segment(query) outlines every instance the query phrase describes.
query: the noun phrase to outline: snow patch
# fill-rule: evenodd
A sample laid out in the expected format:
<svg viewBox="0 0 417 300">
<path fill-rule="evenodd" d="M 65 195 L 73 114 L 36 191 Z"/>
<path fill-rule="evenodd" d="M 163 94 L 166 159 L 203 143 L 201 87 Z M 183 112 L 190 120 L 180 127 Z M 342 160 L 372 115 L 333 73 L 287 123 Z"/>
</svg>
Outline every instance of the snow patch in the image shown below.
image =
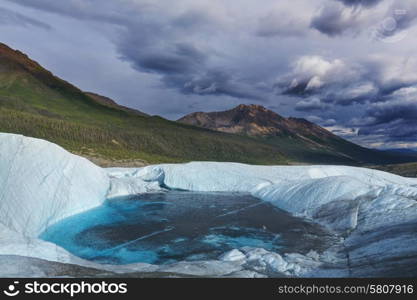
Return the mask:
<svg viewBox="0 0 417 300">
<path fill-rule="evenodd" d="M 85 159 L 69 153 L 57 145 L 39 139 L 29 138 L 19 135 L 0 133 L 0 223 L 12 230 L 26 236 L 34 237 L 41 233 L 48 226 L 66 217 L 86 210 L 101 204 L 105 199 L 110 182 L 106 172 Z"/>
</svg>

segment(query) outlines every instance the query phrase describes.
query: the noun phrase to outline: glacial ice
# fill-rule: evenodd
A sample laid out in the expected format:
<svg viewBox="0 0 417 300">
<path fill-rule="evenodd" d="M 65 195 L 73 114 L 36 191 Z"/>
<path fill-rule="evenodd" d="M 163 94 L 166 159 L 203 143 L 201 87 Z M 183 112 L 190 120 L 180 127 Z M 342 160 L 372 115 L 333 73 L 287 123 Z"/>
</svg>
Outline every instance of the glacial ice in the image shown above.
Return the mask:
<svg viewBox="0 0 417 300">
<path fill-rule="evenodd" d="M 220 260 L 225 261 L 243 261 L 246 257 L 242 252 L 237 249 L 233 249 L 223 254 L 219 257 Z"/>
<path fill-rule="evenodd" d="M 61 219 L 101 204 L 106 196 L 110 181 L 105 171 L 85 159 L 67 152 L 57 145 L 38 139 L 29 138 L 19 135 L 0 133 L 0 223 L 12 230 L 27 236 L 35 236 L 42 232 L 47 226 Z"/>
<path fill-rule="evenodd" d="M 254 277 L 287 275 L 287 276 L 391 276 L 399 267 L 408 275 L 416 276 L 417 230 L 417 180 L 370 169 L 340 166 L 253 166 L 235 163 L 195 162 L 184 164 L 166 164 L 130 169 L 101 169 L 85 159 L 69 153 L 60 147 L 45 141 L 12 134 L 0 134 L 0 255 L 10 255 L 95 268 L 115 272 L 171 272 L 204 276 L 249 276 Z M 120 266 L 109 266 L 96 264 L 75 257 L 56 245 L 38 239 L 38 235 L 48 226 L 66 217 L 89 209 L 99 205 L 107 198 L 160 191 L 166 188 L 199 191 L 247 192 L 293 214 L 302 216 L 323 224 L 340 236 L 341 243 L 322 253 L 274 253 L 261 249 L 236 249 L 215 261 L 195 262 L 183 262 L 162 266 L 139 264 Z M 8 275 L 0 270 L 0 275 Z"/>
</svg>

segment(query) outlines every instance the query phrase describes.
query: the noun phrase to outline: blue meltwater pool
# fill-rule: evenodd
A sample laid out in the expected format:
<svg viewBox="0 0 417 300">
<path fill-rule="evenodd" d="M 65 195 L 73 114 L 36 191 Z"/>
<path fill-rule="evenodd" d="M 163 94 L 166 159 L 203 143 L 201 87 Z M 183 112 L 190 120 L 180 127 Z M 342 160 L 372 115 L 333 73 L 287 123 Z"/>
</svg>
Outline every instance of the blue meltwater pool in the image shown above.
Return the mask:
<svg viewBox="0 0 417 300">
<path fill-rule="evenodd" d="M 102 206 L 65 219 L 55 224 L 42 233 L 41 238 L 59 245 L 75 255 L 93 261 L 110 264 L 126 264 L 138 262 L 157 264 L 165 264 L 185 260 L 204 260 L 215 259 L 221 254 L 229 250 L 246 246 L 263 248 L 274 252 L 307 252 L 311 249 L 327 248 L 331 236 L 321 227 L 302 219 L 291 216 L 270 204 L 247 194 L 237 193 L 203 193 L 170 191 L 166 193 L 148 194 L 106 201 Z"/>
</svg>

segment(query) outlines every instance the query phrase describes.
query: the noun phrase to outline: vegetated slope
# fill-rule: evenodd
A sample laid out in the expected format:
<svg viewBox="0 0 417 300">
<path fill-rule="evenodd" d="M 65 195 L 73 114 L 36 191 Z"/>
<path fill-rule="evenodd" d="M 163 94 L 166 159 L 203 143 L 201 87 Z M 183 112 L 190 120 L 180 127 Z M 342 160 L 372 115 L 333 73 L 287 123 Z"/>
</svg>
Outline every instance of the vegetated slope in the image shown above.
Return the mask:
<svg viewBox="0 0 417 300">
<path fill-rule="evenodd" d="M 149 115 L 145 113 L 135 109 L 120 105 L 117 103 L 112 99 L 92 92 L 83 92 L 87 95 L 92 99 L 102 105 L 108 107 L 113 108 L 141 116 L 144 116 L 149 117 Z"/>
<path fill-rule="evenodd" d="M 365 148 L 348 141 L 315 124 L 304 119 L 296 118 L 285 118 L 274 112 L 259 105 L 240 105 L 232 109 L 221 112 L 211 112 L 207 113 L 201 112 L 192 113 L 178 120 L 180 122 L 222 132 L 234 133 L 235 134 L 255 137 L 279 148 L 281 152 L 294 161 L 309 163 L 333 163 L 356 164 L 376 163 L 379 164 L 403 162 L 415 160 L 415 158 L 408 157 L 397 153 L 391 153 Z"/>
<path fill-rule="evenodd" d="M 0 44 L 0 132 L 17 133 L 48 140 L 56 143 L 73 152 L 90 156 L 97 156 L 112 159 L 140 159 L 150 163 L 161 162 L 178 162 L 198 160 L 232 161 L 259 164 L 279 164 L 287 161 L 276 146 L 253 138 L 216 132 L 170 121 L 156 116 L 151 117 L 137 111 L 121 107 L 99 96 L 86 93 L 67 82 L 57 77 L 21 52 L 13 50 L 4 44 Z"/>
<path fill-rule="evenodd" d="M 381 165 L 371 166 L 371 168 L 377 169 L 383 171 L 393 173 L 401 176 L 408 177 L 417 177 L 417 163 L 405 163 L 401 164 L 397 164 Z"/>
</svg>

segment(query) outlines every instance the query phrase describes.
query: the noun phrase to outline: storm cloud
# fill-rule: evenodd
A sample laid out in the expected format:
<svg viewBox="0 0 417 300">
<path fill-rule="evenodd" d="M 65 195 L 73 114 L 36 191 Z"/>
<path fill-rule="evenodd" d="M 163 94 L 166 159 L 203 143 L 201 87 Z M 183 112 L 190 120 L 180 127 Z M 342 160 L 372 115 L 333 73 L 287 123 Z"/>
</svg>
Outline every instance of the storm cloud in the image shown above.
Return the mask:
<svg viewBox="0 0 417 300">
<path fill-rule="evenodd" d="M 413 51 L 417 46 L 412 36 L 417 33 L 417 3 L 412 0 L 397 1 L 391 0 L 302 0 L 284 1 L 266 0 L 261 3 L 252 0 L 210 1 L 179 0 L 174 3 L 167 0 L 73 0 L 63 1 L 41 0 L 7 0 L 0 5 L 0 24 L 7 25 L 2 33 L 3 41 L 36 58 L 55 73 L 83 88 L 114 97 L 123 104 L 174 119 L 193 111 L 210 111 L 227 109 L 240 103 L 256 103 L 272 108 L 282 115 L 309 118 L 343 136 L 367 146 L 390 142 L 406 143 L 415 137 L 415 109 L 417 100 L 410 91 L 417 86 L 417 62 Z M 36 38 L 49 43 L 27 42 Z M 41 31 L 53 28 L 48 35 Z"/>
<path fill-rule="evenodd" d="M 359 5 L 368 6 L 372 6 L 377 4 L 383 1 L 384 0 L 337 0 L 335 1 L 339 1 L 348 6 L 355 6 Z"/>
<path fill-rule="evenodd" d="M 346 128 L 358 128 L 358 136 L 364 137 L 368 136 L 372 139 L 377 134 L 379 141 L 394 142 L 415 141 L 417 137 L 417 78 L 415 70 L 417 66 L 417 61 L 415 57 L 407 57 L 403 58 L 379 56 L 369 57 L 355 63 L 344 61 L 340 59 L 327 59 L 317 56 L 308 56 L 297 59 L 290 73 L 285 75 L 279 79 L 277 84 L 280 88 L 280 92 L 301 100 L 297 101 L 295 107 L 296 111 L 313 112 L 331 110 L 336 106 L 354 107 L 361 104 L 365 113 L 345 123 Z M 334 129 L 335 133 L 343 134 L 339 129 Z M 326 127 L 325 122 L 319 123 Z"/>
<path fill-rule="evenodd" d="M 362 11 L 359 9 L 348 7 L 346 7 L 339 3 L 329 3 L 321 8 L 317 15 L 312 18 L 310 26 L 315 29 L 322 33 L 332 37 L 343 34 L 347 32 L 355 33 L 362 29 L 366 19 L 362 15 Z"/>
<path fill-rule="evenodd" d="M 340 105 L 350 105 L 356 102 L 361 102 L 368 101 L 375 98 L 379 92 L 378 88 L 375 84 L 375 81 L 364 66 L 350 62 L 347 62 L 341 59 L 327 59 L 320 56 L 305 56 L 298 59 L 293 65 L 292 71 L 278 80 L 277 84 L 282 94 L 286 94 L 292 96 L 308 98 L 314 96 L 322 102 Z"/>
<path fill-rule="evenodd" d="M 405 141 L 417 141 L 417 86 L 398 90 L 391 95 L 389 97 L 386 101 L 372 104 L 368 109 L 366 113 L 366 122 L 360 122 L 361 126 L 359 133 L 361 135 L 370 135 L 380 133 L 386 140 Z"/>
<path fill-rule="evenodd" d="M 356 62 L 339 59 L 330 59 L 319 56 L 305 56 L 296 60 L 290 73 L 279 78 L 277 84 L 280 88 L 281 93 L 293 96 L 307 98 L 312 96 L 316 96 L 324 102 L 340 105 L 350 105 L 354 103 L 375 102 L 382 102 L 397 96 L 396 92 L 402 89 L 417 85 L 417 75 L 414 71 L 417 66 L 417 59 L 413 57 L 397 58 L 378 56 L 368 57 L 362 60 Z"/>
</svg>

